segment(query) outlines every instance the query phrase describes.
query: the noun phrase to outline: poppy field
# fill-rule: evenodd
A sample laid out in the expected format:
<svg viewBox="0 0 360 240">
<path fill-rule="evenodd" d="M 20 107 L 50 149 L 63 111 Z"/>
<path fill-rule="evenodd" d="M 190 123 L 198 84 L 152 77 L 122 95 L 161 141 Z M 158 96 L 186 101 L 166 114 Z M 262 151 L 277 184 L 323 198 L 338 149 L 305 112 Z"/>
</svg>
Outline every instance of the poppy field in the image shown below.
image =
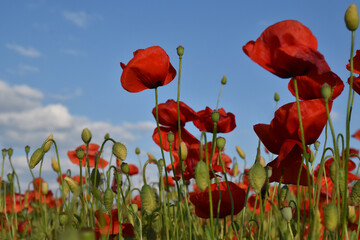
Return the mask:
<svg viewBox="0 0 360 240">
<path fill-rule="evenodd" d="M 122 70 L 119 84 L 128 92 L 139 94 L 143 91 L 154 91 L 155 104 L 152 111 L 156 127 L 150 137 L 158 147 L 158 153 L 147 153 L 147 159 L 140 158 L 141 146 L 135 149 L 139 164 L 131 164 L 127 158 L 128 150 L 125 144 L 112 138 L 111 133 L 104 136 L 103 142 L 93 142 L 91 129 L 85 128 L 81 132 L 82 145 L 67 151 L 67 159 L 60 159 L 56 139 L 52 134 L 36 149 L 25 146 L 26 162 L 33 179 L 26 190 L 20 188 L 21 177 L 12 164 L 13 148 L 3 149 L 0 188 L 0 239 L 46 239 L 73 240 L 118 239 L 222 239 L 227 240 L 262 239 L 360 239 L 360 197 L 359 150 L 351 147 L 350 140 L 360 141 L 360 130 L 350 133 L 350 125 L 360 125 L 351 121 L 351 114 L 360 109 L 354 105 L 354 99 L 360 92 L 360 50 L 354 49 L 355 35 L 360 22 L 356 4 L 351 4 L 344 14 L 345 26 L 349 31 L 349 61 L 341 64 L 348 70 L 348 79 L 344 80 L 331 70 L 322 53 L 318 51 L 318 41 L 309 28 L 297 20 L 284 20 L 271 24 L 260 34 L 242 46 L 243 53 L 253 62 L 277 77 L 288 80 L 288 90 L 294 97 L 294 101 L 278 107 L 279 93 L 274 93 L 274 104 L 276 108 L 273 119 L 266 123 L 254 123 L 253 129 L 258 138 L 256 159 L 248 159 L 240 146 L 236 146 L 237 156 L 227 155 L 226 134 L 236 129 L 235 115 L 219 105 L 223 88 L 228 84 L 226 76 L 219 80 L 220 89 L 215 109 L 206 106 L 203 110 L 196 111 L 180 99 L 182 62 L 187 50 L 182 45 L 176 48 L 178 59 L 171 59 L 160 45 L 134 51 L 132 59 L 119 63 Z M 341 94 L 347 96 L 345 132 L 340 134 L 334 127 L 331 114 L 333 104 Z M 50 152 L 56 155 L 50 159 L 52 168 L 57 175 L 57 189 L 51 189 L 41 173 L 45 157 Z M 173 81 L 177 83 L 177 96 L 159 104 L 158 87 L 162 88 Z M 70 161 L 79 171 L 79 175 L 72 175 L 70 170 L 62 168 L 62 161 Z M 156 182 L 148 182 L 149 166 L 157 168 Z M 111 146 L 113 161 L 104 158 L 105 146 Z M 193 132 L 186 128 L 186 123 L 192 123 L 198 132 Z M 10 162 L 11 171 L 4 172 L 4 162 Z M 134 175 L 142 176 L 140 184 L 134 182 Z M 241 170 L 235 156 L 245 163 Z M 319 141 L 320 135 L 325 135 L 324 143 Z M 34 175 L 34 169 L 38 170 L 38 175 Z"/>
</svg>

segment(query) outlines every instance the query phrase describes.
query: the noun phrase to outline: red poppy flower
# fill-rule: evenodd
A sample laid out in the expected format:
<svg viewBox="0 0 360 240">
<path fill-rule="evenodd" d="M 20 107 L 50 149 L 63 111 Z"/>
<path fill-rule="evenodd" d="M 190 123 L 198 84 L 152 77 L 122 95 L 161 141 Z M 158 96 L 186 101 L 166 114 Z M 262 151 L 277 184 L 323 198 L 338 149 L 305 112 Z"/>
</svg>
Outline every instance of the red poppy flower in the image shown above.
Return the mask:
<svg viewBox="0 0 360 240">
<path fill-rule="evenodd" d="M 6 197 L 6 212 L 10 212 L 17 213 L 22 211 L 26 207 L 24 198 L 25 199 L 23 194 L 15 193 L 14 196 L 12 195 L 7 194 Z"/>
<path fill-rule="evenodd" d="M 111 216 L 98 210 L 95 213 L 96 220 L 95 223 L 96 227 L 95 228 L 95 233 L 102 235 L 107 235 L 109 231 L 109 235 L 115 235 L 119 233 L 119 232 L 118 209 L 112 209 L 111 212 Z M 126 224 L 121 224 L 122 234 L 123 237 L 131 237 L 135 236 L 134 231 L 132 224 L 128 223 L 124 223 Z M 110 227 L 111 218 L 112 216 L 112 223 Z"/>
<path fill-rule="evenodd" d="M 82 160 L 82 166 L 86 166 L 86 145 L 81 145 L 74 150 L 72 151 L 68 151 L 67 154 L 71 162 L 77 165 L 80 165 L 78 157 L 77 158 L 76 153 L 77 149 L 82 148 L 84 151 L 84 156 Z M 89 149 L 88 153 L 89 157 L 89 166 L 91 167 L 95 167 L 95 154 L 98 155 L 99 153 L 98 148 L 99 150 L 99 145 L 92 143 L 89 144 Z M 98 167 L 98 168 L 102 169 L 106 167 L 108 164 L 108 162 L 102 158 L 99 158 Z"/>
<path fill-rule="evenodd" d="M 306 75 L 310 70 L 315 69 L 318 74 L 331 70 L 330 69 L 322 54 L 317 51 L 317 40 L 309 29 L 298 21 L 292 20 L 286 20 L 277 23 L 267 28 L 256 41 L 250 41 L 243 47 L 243 51 L 255 62 L 267 70 L 282 78 L 288 78 L 298 76 Z"/>
<path fill-rule="evenodd" d="M 353 76 L 353 86 L 352 86 L 354 91 L 358 94 L 360 95 L 360 76 L 358 77 Z M 350 78 L 348 78 L 348 84 L 350 84 Z"/>
<path fill-rule="evenodd" d="M 214 111 L 208 107 L 205 108 L 207 109 L 197 112 L 198 117 L 199 118 L 193 121 L 193 122 L 196 127 L 201 131 L 211 132 L 212 133 L 214 129 L 214 124 L 211 118 L 211 113 Z M 220 118 L 217 124 L 217 132 L 220 133 L 226 133 L 231 131 L 236 127 L 235 116 L 230 112 L 226 113 L 224 109 L 220 108 L 218 110 Z"/>
<path fill-rule="evenodd" d="M 344 84 L 342 80 L 334 73 L 329 71 L 319 75 L 312 72 L 307 75 L 301 76 L 296 77 L 298 89 L 299 97 L 302 100 L 309 100 L 319 98 L 323 98 L 321 92 L 322 87 L 325 83 L 329 85 L 333 88 L 332 101 L 340 95 L 344 88 Z M 288 88 L 295 97 L 295 91 L 294 86 L 293 79 L 291 79 L 288 84 Z"/>
<path fill-rule="evenodd" d="M 356 50 L 356 53 L 353 59 L 353 72 L 357 74 L 360 74 L 360 50 Z M 350 72 L 350 60 L 349 58 L 349 62 L 346 66 L 346 67 Z"/>
<path fill-rule="evenodd" d="M 139 173 L 139 170 L 137 166 L 133 164 L 128 164 L 129 168 L 129 176 L 135 175 Z M 120 162 L 120 161 L 117 157 L 116 161 L 116 165 L 117 167 L 121 167 Z"/>
<path fill-rule="evenodd" d="M 131 199 L 131 203 L 135 203 L 137 205 L 139 210 L 141 210 L 141 196 L 140 195 L 136 195 L 135 197 Z"/>
<path fill-rule="evenodd" d="M 257 196 L 257 194 L 255 193 L 253 194 L 248 198 L 248 203 L 247 201 L 250 210 L 251 210 L 252 213 L 254 211 L 255 203 Z M 270 201 L 267 201 L 265 205 L 264 211 L 267 212 L 271 209 L 271 205 Z M 258 198 L 256 207 L 255 212 L 255 214 L 260 214 L 260 205 L 259 200 Z"/>
<path fill-rule="evenodd" d="M 163 178 L 164 184 L 166 184 L 166 179 L 168 180 L 168 186 L 170 187 L 174 187 L 175 186 L 175 182 L 173 177 L 169 176 L 168 176 L 167 179 L 165 175 Z"/>
<path fill-rule="evenodd" d="M 360 140 L 360 129 L 356 131 L 352 136 L 353 137 L 359 140 Z"/>
<path fill-rule="evenodd" d="M 174 79 L 176 75 L 176 71 L 170 62 L 169 57 L 165 51 L 161 47 L 157 46 L 153 46 L 145 49 L 140 49 L 134 52 L 134 56 L 127 65 L 121 62 L 120 65 L 123 70 L 121 77 L 121 83 L 123 88 L 129 92 L 138 92 L 142 91 L 146 89 L 151 89 L 156 88 L 160 86 L 166 85 Z"/>
<path fill-rule="evenodd" d="M 33 184 L 34 190 L 39 190 L 39 189 L 41 186 L 43 182 L 46 182 L 41 178 L 35 178 L 34 180 L 33 178 L 33 182 L 32 180 Z"/>
<path fill-rule="evenodd" d="M 195 207 L 195 213 L 198 217 L 203 218 L 210 218 L 210 214 L 209 193 L 207 188 L 205 191 L 199 192 L 194 192 L 190 193 L 190 200 Z M 226 182 L 220 182 L 219 185 L 221 193 L 222 198 L 221 199 L 219 215 L 220 219 L 232 214 L 231 213 L 232 209 L 231 208 L 231 199 L 228 190 Z M 234 215 L 238 214 L 242 210 L 244 206 L 245 200 L 245 196 L 246 194 L 244 190 L 240 188 L 234 183 L 229 181 L 228 183 L 229 185 L 231 194 L 234 201 L 234 212 L 233 210 Z M 216 218 L 219 199 L 219 190 L 216 183 L 211 184 L 212 200 L 214 217 Z"/>
</svg>

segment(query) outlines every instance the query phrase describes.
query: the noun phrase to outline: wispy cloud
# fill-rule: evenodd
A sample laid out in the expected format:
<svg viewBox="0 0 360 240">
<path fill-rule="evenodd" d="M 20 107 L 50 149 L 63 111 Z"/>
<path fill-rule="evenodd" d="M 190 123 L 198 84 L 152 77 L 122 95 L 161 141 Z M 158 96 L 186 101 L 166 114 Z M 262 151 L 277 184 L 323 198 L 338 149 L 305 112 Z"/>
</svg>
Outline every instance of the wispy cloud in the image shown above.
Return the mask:
<svg viewBox="0 0 360 240">
<path fill-rule="evenodd" d="M 83 93 L 81 89 L 76 89 L 75 91 L 69 94 L 52 94 L 50 97 L 56 100 L 60 100 L 62 101 L 72 99 L 72 98 L 82 96 Z"/>
<path fill-rule="evenodd" d="M 32 47 L 27 47 L 27 48 L 20 45 L 14 44 L 6 44 L 6 47 L 11 50 L 13 50 L 21 55 L 28 57 L 37 58 L 35 57 L 40 57 L 41 55 L 40 51 L 39 51 Z"/>
<path fill-rule="evenodd" d="M 75 56 L 79 56 L 79 52 L 73 49 L 61 49 L 62 52 L 68 55 Z"/>
<path fill-rule="evenodd" d="M 14 74 L 20 75 L 24 75 L 28 73 L 34 73 L 39 72 L 39 68 L 34 66 L 27 65 L 21 64 L 19 64 L 16 69 L 7 69 L 8 72 Z"/>
<path fill-rule="evenodd" d="M 87 25 L 89 20 L 89 16 L 86 12 L 82 11 L 77 12 L 65 11 L 63 13 L 63 17 L 67 20 L 71 22 L 77 26 L 81 28 L 85 28 Z"/>
</svg>

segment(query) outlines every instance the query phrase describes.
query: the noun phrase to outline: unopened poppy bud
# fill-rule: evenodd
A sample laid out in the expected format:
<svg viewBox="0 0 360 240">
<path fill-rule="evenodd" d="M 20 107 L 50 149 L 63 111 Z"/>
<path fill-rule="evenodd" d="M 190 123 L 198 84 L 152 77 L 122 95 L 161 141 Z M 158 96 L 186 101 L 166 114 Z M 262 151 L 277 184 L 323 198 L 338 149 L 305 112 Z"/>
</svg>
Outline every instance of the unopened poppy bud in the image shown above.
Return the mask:
<svg viewBox="0 0 360 240">
<path fill-rule="evenodd" d="M 76 155 L 78 159 L 82 160 L 84 158 L 85 154 L 84 150 L 82 148 L 78 148 L 76 151 Z"/>
<path fill-rule="evenodd" d="M 110 189 L 112 188 L 107 188 L 104 193 L 104 206 L 107 211 L 111 211 L 114 197 L 114 194 L 112 190 Z"/>
<path fill-rule="evenodd" d="M 65 225 L 68 221 L 69 217 L 68 216 L 64 211 L 63 213 L 61 213 L 59 217 L 59 221 L 61 225 Z"/>
<path fill-rule="evenodd" d="M 313 152 L 314 151 L 310 151 L 310 160 L 309 158 L 310 163 L 313 163 L 315 159 Z"/>
<path fill-rule="evenodd" d="M 139 155 L 140 153 L 141 152 L 139 147 L 136 147 L 135 151 L 136 155 Z"/>
<path fill-rule="evenodd" d="M 314 147 L 316 151 L 318 151 L 320 144 L 319 140 L 318 142 L 317 140 L 314 144 Z"/>
<path fill-rule="evenodd" d="M 126 163 L 122 163 L 121 166 L 121 170 L 124 174 L 128 175 L 126 174 L 129 174 L 129 165 Z"/>
<path fill-rule="evenodd" d="M 215 110 L 211 112 L 211 118 L 214 123 L 217 123 L 219 121 L 220 115 L 218 111 L 216 110 Z"/>
<path fill-rule="evenodd" d="M 281 188 L 280 193 L 280 195 L 278 197 L 280 203 L 283 203 L 281 202 L 285 201 L 286 198 L 289 191 L 289 189 L 287 185 L 285 185 Z"/>
<path fill-rule="evenodd" d="M 118 158 L 123 161 L 124 160 L 126 159 L 127 154 L 127 150 L 125 145 L 119 142 L 117 142 L 113 145 L 112 150 L 113 154 Z"/>
<path fill-rule="evenodd" d="M 261 165 L 261 166 L 265 167 L 266 166 L 264 158 L 261 156 L 259 158 L 259 162 Z"/>
<path fill-rule="evenodd" d="M 30 151 L 30 146 L 26 145 L 25 148 L 25 153 L 27 153 L 27 155 Z"/>
<path fill-rule="evenodd" d="M 260 193 L 261 189 L 264 184 L 266 180 L 266 172 L 263 166 L 262 167 L 260 163 L 255 163 L 250 170 L 248 174 L 248 176 L 250 184 L 255 192 L 258 194 Z"/>
<path fill-rule="evenodd" d="M 180 145 L 181 153 L 180 157 L 181 161 L 185 161 L 187 157 L 188 153 L 188 150 L 186 145 L 185 142 L 181 142 Z"/>
<path fill-rule="evenodd" d="M 80 188 L 77 182 L 71 178 L 67 176 L 64 179 L 68 186 L 70 190 L 73 194 L 78 194 L 80 190 Z"/>
<path fill-rule="evenodd" d="M 165 161 L 163 159 L 159 159 L 158 162 L 159 169 L 163 169 L 164 165 L 165 165 Z"/>
<path fill-rule="evenodd" d="M 350 206 L 352 205 L 348 206 L 348 217 L 347 215 L 348 220 L 352 223 L 355 223 L 357 217 L 356 215 L 355 206 Z"/>
<path fill-rule="evenodd" d="M 154 193 L 153 189 L 148 185 L 146 184 L 142 186 L 142 187 L 140 195 L 141 199 L 141 206 L 144 211 L 149 215 L 153 214 L 152 213 L 156 208 L 157 207 L 155 191 Z"/>
<path fill-rule="evenodd" d="M 95 169 L 96 168 L 93 168 L 91 173 L 90 177 L 92 184 L 93 185 L 94 185 L 95 179 L 96 176 L 96 181 L 95 185 L 96 189 L 99 185 L 100 183 L 100 173 L 98 169 L 97 170 L 96 172 Z"/>
<path fill-rule="evenodd" d="M 235 163 L 233 167 L 233 177 L 236 177 L 237 176 L 239 172 L 238 167 L 238 163 Z"/>
<path fill-rule="evenodd" d="M 221 80 L 221 84 L 224 85 L 227 83 L 227 78 L 228 77 L 224 76 L 223 77 Z"/>
<path fill-rule="evenodd" d="M 328 204 L 324 207 L 324 220 L 326 229 L 330 230 L 328 231 L 333 231 L 336 229 L 338 222 L 338 212 L 337 207 L 333 202 Z"/>
<path fill-rule="evenodd" d="M 179 57 L 182 57 L 184 53 L 184 47 L 180 45 L 177 47 L 177 53 Z"/>
<path fill-rule="evenodd" d="M 106 140 L 110 138 L 110 134 L 108 133 L 107 132 L 104 136 L 105 141 Z"/>
<path fill-rule="evenodd" d="M 13 178 L 13 174 L 12 173 L 8 173 L 10 174 L 7 174 L 8 181 L 11 182 L 12 182 Z"/>
<path fill-rule="evenodd" d="M 326 83 L 324 83 L 321 88 L 321 92 L 322 96 L 325 100 L 329 100 L 331 98 L 332 92 L 330 85 Z"/>
<path fill-rule="evenodd" d="M 174 134 L 170 131 L 167 135 L 167 139 L 169 143 L 172 143 L 173 142 L 175 138 Z"/>
<path fill-rule="evenodd" d="M 139 212 L 138 211 L 138 205 L 134 203 L 130 204 L 130 209 L 135 213 Z"/>
<path fill-rule="evenodd" d="M 51 165 L 53 169 L 55 172 L 59 172 L 60 170 L 59 164 L 58 163 L 54 157 L 52 157 L 51 161 L 52 159 L 52 161 Z"/>
<path fill-rule="evenodd" d="M 277 102 L 281 99 L 280 98 L 278 92 L 275 92 L 274 97 L 274 101 Z"/>
<path fill-rule="evenodd" d="M 359 204 L 360 202 L 360 181 L 358 180 L 353 186 L 351 191 L 350 198 L 354 205 L 355 204 Z"/>
<path fill-rule="evenodd" d="M 291 221 L 293 216 L 292 212 L 292 208 L 289 206 L 285 206 L 287 207 L 283 207 L 281 210 L 282 217 L 288 222 L 290 222 Z"/>
<path fill-rule="evenodd" d="M 43 158 L 45 153 L 44 152 L 42 148 L 39 148 L 35 150 L 30 159 L 30 161 L 29 165 L 32 170 Z"/>
<path fill-rule="evenodd" d="M 7 153 L 7 149 L 3 148 L 5 149 L 2 149 L 2 157 L 5 158 Z"/>
<path fill-rule="evenodd" d="M 41 190 L 42 194 L 47 195 L 48 193 L 48 183 L 43 181 L 41 184 Z"/>
<path fill-rule="evenodd" d="M 196 183 L 200 190 L 203 191 L 205 190 L 208 184 L 209 175 L 209 171 L 207 166 L 205 162 L 203 161 L 199 161 L 196 166 L 195 171 L 195 177 Z"/>
<path fill-rule="evenodd" d="M 242 149 L 238 146 L 236 146 L 236 150 L 239 155 L 242 159 L 245 159 L 245 154 Z"/>
<path fill-rule="evenodd" d="M 79 233 L 79 240 L 95 240 L 96 238 L 95 232 L 90 228 L 82 228 Z"/>
<path fill-rule="evenodd" d="M 43 150 L 45 153 L 49 151 L 52 144 L 53 136 L 52 132 L 45 141 L 44 144 Z"/>
<path fill-rule="evenodd" d="M 224 147 L 226 142 L 225 138 L 221 137 L 218 137 L 216 140 L 216 144 L 217 148 L 221 151 Z"/>
<path fill-rule="evenodd" d="M 8 152 L 8 157 L 9 155 L 10 159 L 13 154 L 13 150 L 14 149 L 10 148 L 6 151 Z"/>
<path fill-rule="evenodd" d="M 358 13 L 356 4 L 351 4 L 346 11 L 345 16 L 345 22 L 347 27 L 350 31 L 354 31 L 358 28 L 359 22 L 359 15 Z"/>
<path fill-rule="evenodd" d="M 330 178 L 331 179 L 334 184 L 336 180 L 336 175 L 337 165 L 335 161 L 333 161 L 330 166 L 329 168 L 329 172 Z"/>
</svg>

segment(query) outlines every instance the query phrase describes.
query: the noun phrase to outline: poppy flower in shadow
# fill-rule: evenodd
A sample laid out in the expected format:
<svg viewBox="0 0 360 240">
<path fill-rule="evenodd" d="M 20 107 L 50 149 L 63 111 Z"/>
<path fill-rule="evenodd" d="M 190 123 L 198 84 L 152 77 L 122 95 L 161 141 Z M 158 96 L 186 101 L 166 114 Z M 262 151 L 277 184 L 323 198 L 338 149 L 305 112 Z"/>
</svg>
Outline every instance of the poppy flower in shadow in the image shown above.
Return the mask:
<svg viewBox="0 0 360 240">
<path fill-rule="evenodd" d="M 121 62 L 120 65 L 123 70 L 121 77 L 121 82 L 122 86 L 126 91 L 131 92 L 138 92 L 142 91 L 146 89 L 151 89 L 166 85 L 170 83 L 174 79 L 176 75 L 176 71 L 172 65 L 171 65 L 169 57 L 165 51 L 165 50 L 158 46 L 154 46 L 144 49 L 139 49 L 133 53 L 134 57 L 131 59 L 127 65 Z"/>
<path fill-rule="evenodd" d="M 80 148 L 82 148 L 84 151 L 84 156 L 82 160 L 82 166 L 86 166 L 86 145 L 81 145 L 74 150 L 72 151 L 68 151 L 67 154 L 71 162 L 77 165 L 81 165 L 80 164 L 78 157 L 76 155 L 76 151 Z M 89 158 L 89 166 L 91 167 L 95 167 L 95 156 L 96 154 L 98 158 L 99 150 L 99 145 L 92 143 L 90 143 L 89 146 L 88 156 Z M 106 167 L 108 164 L 108 162 L 102 158 L 99 158 L 98 167 L 98 168 L 102 169 Z"/>
<path fill-rule="evenodd" d="M 360 50 L 356 50 L 356 53 L 354 57 L 353 58 L 353 72 L 357 74 L 360 74 Z M 347 70 L 351 71 L 350 70 L 350 60 L 349 58 L 349 62 L 346 66 Z"/>
<path fill-rule="evenodd" d="M 230 112 L 226 113 L 224 109 L 220 108 L 219 110 L 218 108 L 219 116 L 219 120 L 217 123 L 217 132 L 220 133 L 227 133 L 232 131 L 236 126 L 235 118 L 234 114 Z M 193 122 L 196 127 L 201 131 L 211 132 L 212 133 L 214 129 L 214 124 L 211 118 L 211 113 L 214 111 L 210 108 L 206 106 L 206 109 L 198 112 L 197 111 L 198 119 L 194 120 Z"/>
<path fill-rule="evenodd" d="M 287 78 L 305 75 L 312 70 L 316 70 L 317 74 L 321 74 L 330 70 L 330 69 L 323 56 L 320 52 L 317 51 L 317 40 L 310 30 L 305 26 L 299 22 L 294 20 L 285 20 L 272 25 L 266 29 L 256 41 L 250 41 L 243 47 L 243 51 L 255 62 L 267 70 L 281 78 Z"/>
<path fill-rule="evenodd" d="M 195 207 L 195 213 L 198 217 L 203 218 L 210 218 L 210 213 L 209 194 L 208 187 L 205 191 L 197 192 L 190 192 L 190 200 Z M 221 193 L 221 199 L 219 215 L 220 219 L 232 214 L 231 213 L 232 211 L 231 204 L 231 200 L 229 192 L 227 186 L 226 182 L 219 182 L 219 185 Z M 234 183 L 229 181 L 228 182 L 234 203 L 234 207 L 233 211 L 234 215 L 238 214 L 242 210 L 244 206 L 245 200 L 245 196 L 246 194 L 244 190 L 239 187 Z M 212 207 L 214 215 L 215 219 L 217 215 L 217 211 L 219 200 L 219 190 L 216 183 L 211 184 L 212 202 Z"/>
<path fill-rule="evenodd" d="M 119 234 L 119 224 L 120 226 L 118 219 L 118 210 L 116 209 L 112 209 L 111 212 L 111 216 L 98 210 L 95 213 L 95 233 L 98 235 L 107 235 L 109 231 L 110 236 Z M 122 234 L 123 237 L 131 237 L 135 236 L 134 231 L 133 225 L 129 223 L 123 223 L 125 224 L 121 224 Z M 112 217 L 112 222 L 111 220 Z"/>
</svg>

